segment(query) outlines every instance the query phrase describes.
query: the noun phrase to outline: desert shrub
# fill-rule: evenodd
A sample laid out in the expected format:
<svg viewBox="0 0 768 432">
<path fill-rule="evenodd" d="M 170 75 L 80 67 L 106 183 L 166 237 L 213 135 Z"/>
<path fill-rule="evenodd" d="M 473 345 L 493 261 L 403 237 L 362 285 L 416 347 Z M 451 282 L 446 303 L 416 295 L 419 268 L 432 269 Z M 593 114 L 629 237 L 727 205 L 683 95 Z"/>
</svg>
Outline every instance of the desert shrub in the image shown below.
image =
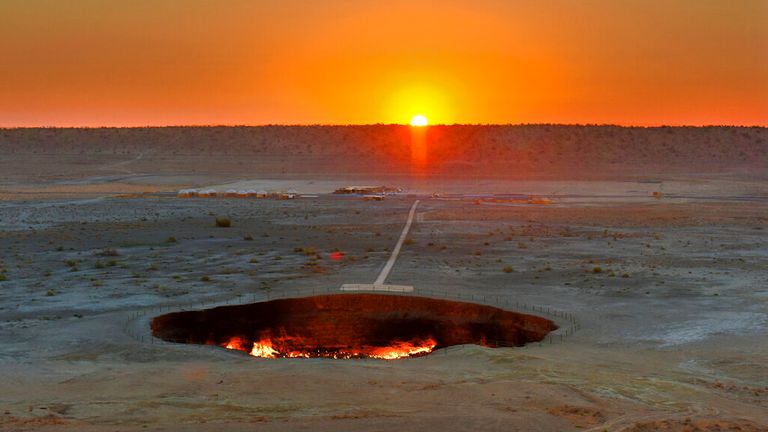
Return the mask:
<svg viewBox="0 0 768 432">
<path fill-rule="evenodd" d="M 410 237 L 408 237 L 404 240 L 404 244 L 407 245 L 412 245 L 414 244 L 414 240 Z"/>
<path fill-rule="evenodd" d="M 508 265 L 506 266 L 504 266 L 502 270 L 505 273 L 510 273 L 514 272 L 514 268 L 512 266 Z"/>
<path fill-rule="evenodd" d="M 64 247 L 62 246 L 57 246 L 56 249 L 56 251 L 63 251 L 64 249 Z"/>
<path fill-rule="evenodd" d="M 629 274 L 625 272 L 626 273 L 624 273 L 620 276 L 623 278 L 629 278 L 630 276 Z"/>
<path fill-rule="evenodd" d="M 209 276 L 205 275 L 200 278 L 200 281 L 205 282 L 209 282 L 211 280 Z"/>
<path fill-rule="evenodd" d="M 593 274 L 594 273 L 602 273 L 603 269 L 601 267 L 597 267 L 597 266 L 592 269 Z"/>
<path fill-rule="evenodd" d="M 176 243 L 177 241 L 176 237 L 175 236 L 171 236 L 166 239 L 166 243 Z"/>
<path fill-rule="evenodd" d="M 0 281 L 5 281 L 7 280 L 7 276 L 5 274 L 1 273 L 0 274 Z"/>
<path fill-rule="evenodd" d="M 249 261 L 249 263 L 256 264 L 254 263 L 258 263 L 258 260 L 254 257 L 255 258 L 251 258 Z"/>
<path fill-rule="evenodd" d="M 117 265 L 117 261 L 115 260 L 110 260 L 107 262 L 107 266 L 109 267 L 113 267 Z"/>
<path fill-rule="evenodd" d="M 95 254 L 98 256 L 107 257 L 115 257 L 120 255 L 119 252 L 114 249 L 109 248 L 111 249 L 105 249 Z"/>
<path fill-rule="evenodd" d="M 247 234 L 242 238 L 246 241 L 253 241 L 253 236 L 251 234 Z"/>
<path fill-rule="evenodd" d="M 224 217 L 217 217 L 215 220 L 215 226 L 217 227 L 224 228 L 231 227 L 231 222 L 230 218 Z"/>
<path fill-rule="evenodd" d="M 279 256 L 275 256 L 274 259 L 275 260 L 282 260 L 283 258 L 284 257 L 277 255 Z"/>
<path fill-rule="evenodd" d="M 156 264 L 152 263 L 147 269 L 147 271 L 155 271 L 159 270 L 159 268 Z"/>
<path fill-rule="evenodd" d="M 54 290 L 50 289 L 46 292 L 46 296 L 55 296 L 56 294 L 56 292 Z"/>
<path fill-rule="evenodd" d="M 76 261 L 72 259 L 67 259 L 69 260 L 65 260 L 65 265 L 68 267 L 75 267 L 77 266 L 77 262 Z"/>
</svg>

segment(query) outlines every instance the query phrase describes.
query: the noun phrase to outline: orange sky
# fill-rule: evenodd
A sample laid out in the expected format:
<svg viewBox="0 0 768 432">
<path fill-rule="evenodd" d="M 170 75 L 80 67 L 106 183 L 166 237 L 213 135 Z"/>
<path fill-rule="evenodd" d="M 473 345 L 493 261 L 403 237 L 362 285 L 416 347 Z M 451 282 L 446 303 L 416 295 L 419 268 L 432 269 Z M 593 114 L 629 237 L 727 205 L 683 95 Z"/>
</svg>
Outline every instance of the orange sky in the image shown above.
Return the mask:
<svg viewBox="0 0 768 432">
<path fill-rule="evenodd" d="M 63 126 L 209 124 L 407 123 L 413 114 L 422 113 L 433 123 L 615 123 L 628 125 L 685 124 L 768 125 L 768 0 L 745 0 L 461 1 L 367 1 L 333 0 L 314 1 L 92 0 L 1 0 L 0 5 L 0 126 Z"/>
</svg>

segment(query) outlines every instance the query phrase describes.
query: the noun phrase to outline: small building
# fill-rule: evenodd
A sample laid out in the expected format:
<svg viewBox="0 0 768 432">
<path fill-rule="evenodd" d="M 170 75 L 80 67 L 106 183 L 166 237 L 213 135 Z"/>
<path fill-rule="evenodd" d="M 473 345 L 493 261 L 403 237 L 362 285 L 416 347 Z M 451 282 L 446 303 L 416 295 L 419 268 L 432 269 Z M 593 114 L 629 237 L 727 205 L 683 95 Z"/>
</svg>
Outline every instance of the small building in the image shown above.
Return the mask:
<svg viewBox="0 0 768 432">
<path fill-rule="evenodd" d="M 385 195 L 383 194 L 365 194 L 367 195 L 363 195 L 363 200 L 368 201 L 381 201 L 385 199 Z"/>
<path fill-rule="evenodd" d="M 235 198 L 238 196 L 237 191 L 238 190 L 233 189 L 229 189 L 225 191 L 224 196 L 230 198 Z"/>
<path fill-rule="evenodd" d="M 375 194 L 389 194 L 402 192 L 402 188 L 391 187 L 385 186 L 349 186 L 338 189 L 334 191 L 334 194 L 356 194 L 360 195 Z"/>
<path fill-rule="evenodd" d="M 198 192 L 194 189 L 183 189 L 178 191 L 177 196 L 179 198 L 191 198 L 196 196 Z"/>
<path fill-rule="evenodd" d="M 216 197 L 218 192 L 214 189 L 204 189 L 200 191 L 199 191 L 197 195 L 202 198 L 207 198 Z"/>
<path fill-rule="evenodd" d="M 268 198 L 269 193 L 265 190 L 260 190 L 256 192 L 256 198 L 265 199 L 263 198 Z"/>
</svg>

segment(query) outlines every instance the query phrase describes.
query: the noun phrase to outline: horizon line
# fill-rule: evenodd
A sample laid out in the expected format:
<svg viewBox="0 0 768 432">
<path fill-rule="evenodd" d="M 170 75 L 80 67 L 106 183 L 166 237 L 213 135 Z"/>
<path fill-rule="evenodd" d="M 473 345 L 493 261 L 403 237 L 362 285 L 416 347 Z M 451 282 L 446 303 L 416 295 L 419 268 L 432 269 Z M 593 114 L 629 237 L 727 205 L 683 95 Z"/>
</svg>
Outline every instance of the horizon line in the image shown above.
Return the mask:
<svg viewBox="0 0 768 432">
<path fill-rule="evenodd" d="M 355 127 L 378 126 L 391 126 L 414 127 L 407 123 L 350 123 L 346 124 L 338 123 L 266 123 L 264 124 L 190 124 L 144 125 L 121 126 L 113 125 L 88 126 L 84 125 L 68 126 L 47 125 L 33 126 L 0 126 L 0 130 L 31 129 L 135 129 L 166 128 L 247 128 L 270 127 Z M 551 123 L 544 122 L 540 123 L 439 123 L 416 127 L 444 127 L 467 126 L 494 127 L 549 126 L 584 127 L 608 127 L 648 129 L 655 128 L 714 128 L 718 127 L 737 128 L 768 128 L 768 124 L 662 124 L 629 124 L 607 123 Z"/>
</svg>

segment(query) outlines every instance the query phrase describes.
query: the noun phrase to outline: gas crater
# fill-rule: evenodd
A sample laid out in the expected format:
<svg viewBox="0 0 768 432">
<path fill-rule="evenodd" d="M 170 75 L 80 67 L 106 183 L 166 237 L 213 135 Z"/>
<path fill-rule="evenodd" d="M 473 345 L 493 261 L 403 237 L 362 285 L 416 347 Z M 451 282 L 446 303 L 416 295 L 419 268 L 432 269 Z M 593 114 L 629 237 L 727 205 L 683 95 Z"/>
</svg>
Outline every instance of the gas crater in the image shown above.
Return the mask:
<svg viewBox="0 0 768 432">
<path fill-rule="evenodd" d="M 228 349 L 242 351 L 256 357 L 271 358 L 372 358 L 390 360 L 427 355 L 437 349 L 464 344 L 475 344 L 487 347 L 512 347 L 540 341 L 557 327 L 552 321 L 538 316 L 508 311 L 494 307 L 471 303 L 421 297 L 378 294 L 337 294 L 285 299 L 233 306 L 225 306 L 196 311 L 175 312 L 156 317 L 150 322 L 153 336 L 170 342 L 213 345 Z"/>
</svg>

